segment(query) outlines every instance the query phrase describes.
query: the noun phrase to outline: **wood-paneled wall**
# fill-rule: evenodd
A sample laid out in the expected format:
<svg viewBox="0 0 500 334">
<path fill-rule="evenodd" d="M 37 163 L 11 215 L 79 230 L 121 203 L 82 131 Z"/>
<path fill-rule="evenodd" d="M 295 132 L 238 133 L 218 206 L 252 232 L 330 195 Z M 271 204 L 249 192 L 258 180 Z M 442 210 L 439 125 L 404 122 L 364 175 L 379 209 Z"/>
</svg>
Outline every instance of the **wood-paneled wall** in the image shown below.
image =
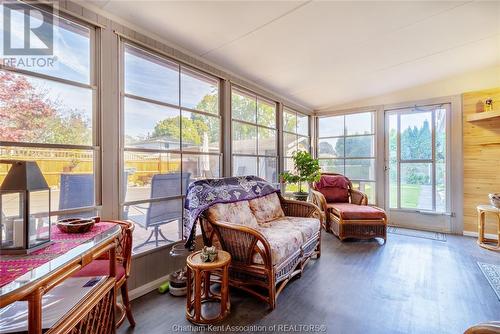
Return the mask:
<svg viewBox="0 0 500 334">
<path fill-rule="evenodd" d="M 463 96 L 463 121 L 464 197 L 464 231 L 468 231 L 477 232 L 477 219 L 476 206 L 479 204 L 485 204 L 489 203 L 488 194 L 492 192 L 500 192 L 500 117 L 491 119 L 472 122 L 467 121 L 467 116 L 484 110 L 484 101 L 490 97 L 494 100 L 493 109 L 500 110 L 500 87 L 486 90 L 464 93 Z M 497 220 L 493 217 L 487 217 L 487 224 L 486 233 L 496 233 L 496 227 Z"/>
</svg>

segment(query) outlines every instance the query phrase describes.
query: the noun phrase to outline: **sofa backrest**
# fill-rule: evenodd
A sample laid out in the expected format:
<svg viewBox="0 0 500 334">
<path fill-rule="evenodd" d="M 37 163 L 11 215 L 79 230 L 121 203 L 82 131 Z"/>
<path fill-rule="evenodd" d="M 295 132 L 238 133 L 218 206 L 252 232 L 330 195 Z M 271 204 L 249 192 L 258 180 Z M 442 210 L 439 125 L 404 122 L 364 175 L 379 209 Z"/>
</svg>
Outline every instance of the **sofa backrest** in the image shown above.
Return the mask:
<svg viewBox="0 0 500 334">
<path fill-rule="evenodd" d="M 256 228 L 265 223 L 285 216 L 278 196 L 276 192 L 262 197 L 250 200 L 246 200 L 233 203 L 219 203 L 212 206 L 207 210 L 205 216 L 210 222 L 219 221 Z"/>
</svg>

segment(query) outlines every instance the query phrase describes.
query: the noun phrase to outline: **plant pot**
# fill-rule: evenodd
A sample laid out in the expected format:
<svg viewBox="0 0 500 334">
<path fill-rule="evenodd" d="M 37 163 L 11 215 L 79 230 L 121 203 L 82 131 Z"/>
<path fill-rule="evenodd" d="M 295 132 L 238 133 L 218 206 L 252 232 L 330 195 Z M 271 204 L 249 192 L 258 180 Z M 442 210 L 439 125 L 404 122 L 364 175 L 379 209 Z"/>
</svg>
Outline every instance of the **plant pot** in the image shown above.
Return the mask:
<svg viewBox="0 0 500 334">
<path fill-rule="evenodd" d="M 295 200 L 303 201 L 307 201 L 309 194 L 308 192 L 295 192 L 294 191 L 293 196 Z"/>
</svg>

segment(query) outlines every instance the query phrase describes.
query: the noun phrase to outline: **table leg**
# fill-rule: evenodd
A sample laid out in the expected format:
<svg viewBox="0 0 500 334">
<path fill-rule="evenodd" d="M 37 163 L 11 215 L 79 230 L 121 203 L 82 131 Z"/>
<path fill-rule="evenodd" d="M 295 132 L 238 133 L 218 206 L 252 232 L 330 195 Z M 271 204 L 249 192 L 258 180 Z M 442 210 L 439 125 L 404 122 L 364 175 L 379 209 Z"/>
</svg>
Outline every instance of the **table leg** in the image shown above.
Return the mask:
<svg viewBox="0 0 500 334">
<path fill-rule="evenodd" d="M 194 286 L 195 284 L 194 293 L 194 310 L 195 320 L 196 322 L 200 322 L 201 316 L 201 288 L 203 277 L 201 270 L 197 269 L 198 270 L 194 270 Z"/>
<path fill-rule="evenodd" d="M 42 301 L 43 289 L 39 288 L 32 293 L 32 294 L 28 296 L 28 332 L 31 334 L 42 334 Z"/>
<path fill-rule="evenodd" d="M 484 224 L 485 212 L 478 210 L 478 243 L 482 244 L 484 241 Z"/>
<path fill-rule="evenodd" d="M 208 270 L 204 272 L 204 284 L 203 282 L 204 288 L 204 298 L 208 299 L 211 298 L 210 289 L 211 272 Z"/>
<path fill-rule="evenodd" d="M 191 314 L 192 296 L 191 297 L 193 287 L 192 284 L 192 272 L 190 267 L 188 265 L 186 269 L 187 284 L 186 287 L 187 287 L 187 291 L 186 302 L 187 300 L 186 309 L 190 315 Z"/>
<path fill-rule="evenodd" d="M 497 217 L 498 221 L 497 232 L 497 248 L 500 249 L 500 214 L 498 214 Z"/>
<path fill-rule="evenodd" d="M 229 265 L 226 265 L 222 270 L 221 291 L 221 315 L 224 319 L 229 309 L 229 290 L 228 292 L 229 286 L 228 278 L 229 276 Z"/>
</svg>

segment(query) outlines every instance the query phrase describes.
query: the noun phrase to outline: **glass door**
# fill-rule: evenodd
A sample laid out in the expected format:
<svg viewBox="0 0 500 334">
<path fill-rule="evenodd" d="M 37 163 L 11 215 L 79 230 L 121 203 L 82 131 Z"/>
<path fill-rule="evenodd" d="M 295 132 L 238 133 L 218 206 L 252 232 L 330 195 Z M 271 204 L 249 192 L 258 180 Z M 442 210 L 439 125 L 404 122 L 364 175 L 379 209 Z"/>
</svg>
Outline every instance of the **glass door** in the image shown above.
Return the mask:
<svg viewBox="0 0 500 334">
<path fill-rule="evenodd" d="M 448 160 L 449 145 L 448 124 L 450 105 L 445 104 L 386 111 L 386 203 L 390 224 L 399 226 L 438 231 L 450 231 L 449 206 L 449 193 Z"/>
</svg>

